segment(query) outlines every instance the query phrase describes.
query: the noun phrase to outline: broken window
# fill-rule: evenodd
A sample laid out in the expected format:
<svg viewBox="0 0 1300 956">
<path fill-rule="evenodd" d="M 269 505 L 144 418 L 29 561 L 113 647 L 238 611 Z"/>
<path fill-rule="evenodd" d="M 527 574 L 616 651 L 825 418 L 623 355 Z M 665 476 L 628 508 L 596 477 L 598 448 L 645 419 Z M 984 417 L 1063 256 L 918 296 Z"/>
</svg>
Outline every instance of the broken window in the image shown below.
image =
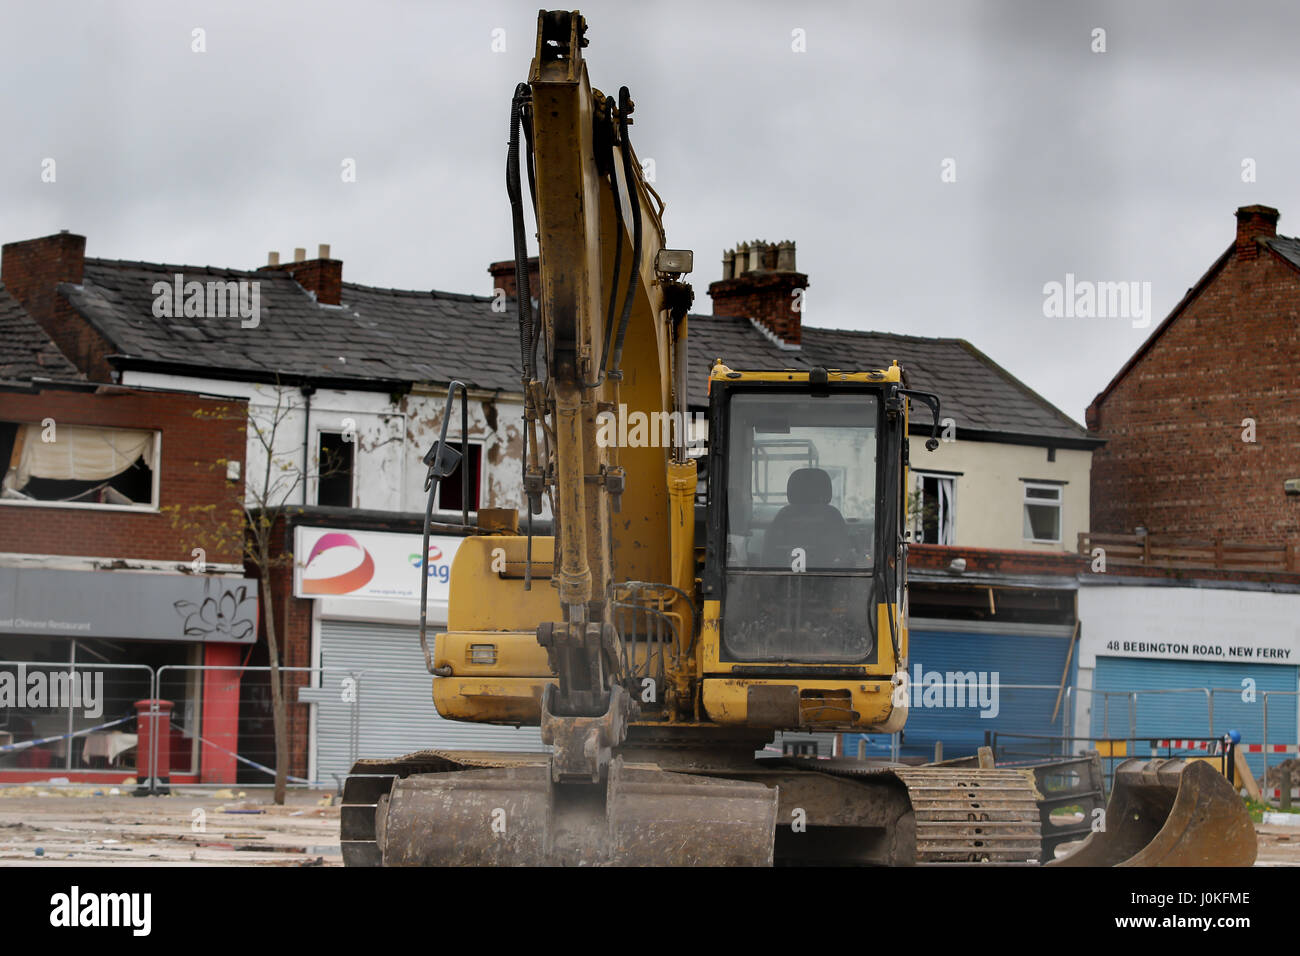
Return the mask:
<svg viewBox="0 0 1300 956">
<path fill-rule="evenodd" d="M 318 437 L 318 460 L 317 505 L 351 508 L 353 503 L 354 442 L 345 438 L 344 433 L 321 431 Z"/>
<path fill-rule="evenodd" d="M 0 499 L 9 502 L 39 502 L 126 507 L 152 507 L 156 505 L 155 468 L 158 453 L 159 433 L 155 431 L 58 424 L 48 419 L 41 424 L 0 422 L 0 461 L 5 465 L 0 485 Z"/>
<path fill-rule="evenodd" d="M 437 510 L 461 512 L 464 506 L 471 512 L 477 512 L 480 504 L 480 491 L 482 444 L 468 443 L 468 452 L 461 442 L 448 441 L 447 444 L 463 454 L 460 461 L 450 474 L 439 480 Z M 468 505 L 462 505 L 462 469 L 468 467 Z"/>
<path fill-rule="evenodd" d="M 955 545 L 954 522 L 954 479 L 950 477 L 917 473 L 912 507 L 913 539 L 916 543 L 947 545 Z"/>
</svg>

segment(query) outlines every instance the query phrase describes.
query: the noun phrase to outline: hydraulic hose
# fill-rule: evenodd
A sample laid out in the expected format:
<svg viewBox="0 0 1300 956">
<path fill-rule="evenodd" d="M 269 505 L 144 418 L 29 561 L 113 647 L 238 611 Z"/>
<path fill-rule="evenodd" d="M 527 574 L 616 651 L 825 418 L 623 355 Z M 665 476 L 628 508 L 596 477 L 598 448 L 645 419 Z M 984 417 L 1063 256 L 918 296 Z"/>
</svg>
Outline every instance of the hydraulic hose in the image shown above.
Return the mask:
<svg viewBox="0 0 1300 956">
<path fill-rule="evenodd" d="M 528 84 L 519 83 L 512 99 L 507 167 L 507 188 L 511 206 L 515 260 L 517 310 L 519 318 L 522 372 L 524 387 L 534 377 L 536 333 L 532 311 L 527 256 L 527 247 L 520 180 L 519 135 L 523 112 L 532 95 Z"/>
<path fill-rule="evenodd" d="M 640 201 L 633 172 L 631 144 L 628 135 L 628 119 L 631 108 L 630 92 L 625 85 L 619 92 L 619 127 L 625 183 L 633 218 L 633 255 L 614 350 L 612 374 L 621 374 L 621 358 L 639 271 L 642 252 L 642 219 Z"/>
</svg>

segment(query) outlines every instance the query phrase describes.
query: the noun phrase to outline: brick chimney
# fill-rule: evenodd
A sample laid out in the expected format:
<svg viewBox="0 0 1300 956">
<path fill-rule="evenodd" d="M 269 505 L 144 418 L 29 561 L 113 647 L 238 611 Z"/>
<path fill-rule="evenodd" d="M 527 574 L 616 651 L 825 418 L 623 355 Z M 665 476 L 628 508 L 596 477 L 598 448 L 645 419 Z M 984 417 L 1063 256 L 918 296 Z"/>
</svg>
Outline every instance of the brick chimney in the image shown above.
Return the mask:
<svg viewBox="0 0 1300 956">
<path fill-rule="evenodd" d="M 710 284 L 708 291 L 713 300 L 713 312 L 718 315 L 750 318 L 787 347 L 798 348 L 801 342 L 801 298 L 794 292 L 808 288 L 808 276 L 795 270 L 796 245 L 791 241 L 772 243 L 756 241 L 752 243 L 742 243 L 723 253 L 723 279 Z"/>
<path fill-rule="evenodd" d="M 86 237 L 63 230 L 58 234 L 5 244 L 0 251 L 0 280 L 11 294 L 54 341 L 61 351 L 92 381 L 111 382 L 115 378 L 106 357 L 116 351 L 112 344 L 79 315 L 57 288 L 60 283 L 83 284 Z"/>
<path fill-rule="evenodd" d="M 515 259 L 490 263 L 488 270 L 492 277 L 492 295 L 496 296 L 496 290 L 501 288 L 508 299 L 516 298 L 517 294 Z M 528 258 L 529 277 L 529 285 L 531 297 L 536 298 L 539 291 L 539 262 L 537 257 Z"/>
<path fill-rule="evenodd" d="M 270 252 L 268 265 L 262 267 L 257 271 L 281 271 L 289 273 L 299 285 L 314 295 L 320 304 L 341 305 L 342 261 L 330 258 L 330 245 L 319 244 L 317 259 L 305 260 L 305 249 L 295 249 L 295 262 L 281 263 L 278 252 Z"/>
<path fill-rule="evenodd" d="M 1277 209 L 1262 205 L 1241 206 L 1237 211 L 1236 257 L 1240 259 L 1255 259 L 1258 255 L 1258 240 L 1273 238 L 1277 235 L 1277 223 L 1280 215 Z"/>
</svg>

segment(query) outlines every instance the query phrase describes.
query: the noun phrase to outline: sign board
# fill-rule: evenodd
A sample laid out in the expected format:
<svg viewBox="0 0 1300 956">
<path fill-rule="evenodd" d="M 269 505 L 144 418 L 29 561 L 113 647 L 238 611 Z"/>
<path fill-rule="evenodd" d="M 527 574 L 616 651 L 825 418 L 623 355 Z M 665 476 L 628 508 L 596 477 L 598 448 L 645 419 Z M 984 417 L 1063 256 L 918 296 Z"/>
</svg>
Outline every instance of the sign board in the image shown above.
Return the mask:
<svg viewBox="0 0 1300 956">
<path fill-rule="evenodd" d="M 82 637 L 252 644 L 256 639 L 258 627 L 258 582 L 251 578 L 116 571 L 79 571 L 4 567 L 0 569 L 0 633 L 55 637 Z"/>
<path fill-rule="evenodd" d="M 448 600 L 451 563 L 463 538 L 447 536 L 430 536 L 427 558 L 421 555 L 422 536 L 415 534 L 361 531 L 297 526 L 295 530 L 294 595 L 301 598 L 352 598 L 420 601 L 421 573 L 427 574 L 430 603 Z"/>
<path fill-rule="evenodd" d="M 1079 667 L 1094 667 L 1096 656 L 1282 665 L 1300 665 L 1300 594 L 1192 587 L 1120 586 L 1081 586 L 1079 593 L 1079 616 L 1081 623 Z"/>
</svg>

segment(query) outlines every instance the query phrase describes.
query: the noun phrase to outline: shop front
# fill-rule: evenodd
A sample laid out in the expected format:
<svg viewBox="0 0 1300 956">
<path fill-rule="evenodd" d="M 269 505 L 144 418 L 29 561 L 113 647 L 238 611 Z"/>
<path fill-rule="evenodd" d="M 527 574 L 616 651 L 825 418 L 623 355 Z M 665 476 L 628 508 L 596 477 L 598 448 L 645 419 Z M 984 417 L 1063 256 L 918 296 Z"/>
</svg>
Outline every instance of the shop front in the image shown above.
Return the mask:
<svg viewBox="0 0 1300 956">
<path fill-rule="evenodd" d="M 1097 738 L 1126 738 L 1199 744 L 1198 738 L 1215 738 L 1235 729 L 1241 736 L 1253 774 L 1263 774 L 1266 758 L 1262 746 L 1295 748 L 1297 741 L 1297 717 L 1300 712 L 1300 592 L 1280 585 L 1252 588 L 1235 585 L 1173 586 L 1130 581 L 1080 587 L 1079 603 L 1083 632 L 1079 649 L 1076 725 Z M 1188 747 L 1157 746 L 1159 753 L 1185 751 Z"/>
<path fill-rule="evenodd" d="M 452 561 L 462 539 L 454 536 L 431 536 L 427 555 L 421 556 L 422 535 L 301 526 L 295 528 L 295 597 L 312 600 L 313 687 L 300 689 L 297 700 L 312 703 L 309 778 L 330 784 L 346 775 L 356 757 L 390 757 L 425 749 L 542 751 L 539 729 L 533 727 L 505 727 L 448 720 L 439 716 L 432 701 L 431 682 L 419 642 L 421 574 L 428 578 L 428 640 L 447 623 Z"/>
<path fill-rule="evenodd" d="M 143 729 L 137 716 L 156 695 L 172 704 L 170 729 L 159 742 L 166 750 L 172 783 L 234 782 L 237 741 L 230 739 L 238 718 L 240 666 L 257 637 L 258 582 L 247 578 L 120 570 L 94 571 L 0 567 L 0 784 L 31 781 L 118 782 L 134 777 L 151 757 L 140 745 Z"/>
</svg>

